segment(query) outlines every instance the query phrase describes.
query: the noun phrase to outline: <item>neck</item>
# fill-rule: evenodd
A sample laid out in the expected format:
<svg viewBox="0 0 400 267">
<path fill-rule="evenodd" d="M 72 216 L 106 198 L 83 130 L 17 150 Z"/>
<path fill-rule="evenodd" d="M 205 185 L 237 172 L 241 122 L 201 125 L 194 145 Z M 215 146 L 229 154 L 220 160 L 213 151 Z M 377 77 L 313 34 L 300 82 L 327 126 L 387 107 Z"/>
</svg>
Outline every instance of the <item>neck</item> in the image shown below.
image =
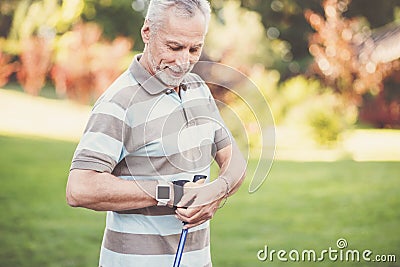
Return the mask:
<svg viewBox="0 0 400 267">
<path fill-rule="evenodd" d="M 145 49 L 142 55 L 139 60 L 139 62 L 151 75 L 155 75 L 154 71 L 153 70 L 150 66 L 151 66 L 149 59 L 148 60 L 149 53 L 146 52 L 146 49 Z"/>
</svg>

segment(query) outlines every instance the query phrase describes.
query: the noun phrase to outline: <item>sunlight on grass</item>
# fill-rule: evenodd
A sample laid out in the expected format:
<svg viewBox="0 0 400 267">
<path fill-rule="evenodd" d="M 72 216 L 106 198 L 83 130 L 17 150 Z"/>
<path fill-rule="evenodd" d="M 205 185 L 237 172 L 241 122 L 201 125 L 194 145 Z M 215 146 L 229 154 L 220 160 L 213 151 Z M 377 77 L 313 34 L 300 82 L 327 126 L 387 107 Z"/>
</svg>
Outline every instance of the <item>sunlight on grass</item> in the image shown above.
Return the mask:
<svg viewBox="0 0 400 267">
<path fill-rule="evenodd" d="M 81 137 L 89 115 L 90 110 L 89 106 L 80 105 L 74 102 L 67 100 L 58 100 L 41 97 L 35 97 L 19 92 L 0 89 L 0 131 L 4 134 L 15 134 L 37 136 L 57 139 L 61 140 L 76 141 Z"/>
<path fill-rule="evenodd" d="M 23 135 L 36 136 L 71 141 L 78 141 L 82 134 L 92 107 L 77 104 L 71 101 L 50 99 L 42 97 L 33 97 L 17 91 L 0 89 L 0 133 L 7 135 Z M 333 161 L 347 159 L 353 159 L 357 161 L 400 161 L 400 130 L 355 130 L 346 132 L 338 145 L 333 148 L 319 148 L 310 137 L 309 133 L 300 128 L 276 127 L 276 159 L 280 160 L 303 161 Z"/>
</svg>

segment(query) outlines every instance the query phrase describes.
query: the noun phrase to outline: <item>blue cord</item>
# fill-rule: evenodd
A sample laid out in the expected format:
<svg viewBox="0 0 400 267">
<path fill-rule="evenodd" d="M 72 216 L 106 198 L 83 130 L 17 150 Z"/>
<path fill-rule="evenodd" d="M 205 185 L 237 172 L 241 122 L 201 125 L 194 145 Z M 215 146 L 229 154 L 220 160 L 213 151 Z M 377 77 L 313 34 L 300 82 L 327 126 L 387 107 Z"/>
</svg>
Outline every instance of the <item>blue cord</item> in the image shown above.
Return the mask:
<svg viewBox="0 0 400 267">
<path fill-rule="evenodd" d="M 179 267 L 180 265 L 181 260 L 187 235 L 188 233 L 188 229 L 182 229 L 182 233 L 181 234 L 179 243 L 178 248 L 176 253 L 173 267 Z"/>
</svg>

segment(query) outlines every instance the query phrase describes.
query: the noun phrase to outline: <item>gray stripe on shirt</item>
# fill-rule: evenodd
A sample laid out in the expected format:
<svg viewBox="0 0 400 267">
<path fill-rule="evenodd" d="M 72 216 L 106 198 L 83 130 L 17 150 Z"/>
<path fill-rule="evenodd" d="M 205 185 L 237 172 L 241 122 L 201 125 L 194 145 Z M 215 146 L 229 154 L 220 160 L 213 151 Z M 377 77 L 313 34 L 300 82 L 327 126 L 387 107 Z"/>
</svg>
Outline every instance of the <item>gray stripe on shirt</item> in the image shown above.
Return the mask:
<svg viewBox="0 0 400 267">
<path fill-rule="evenodd" d="M 180 234 L 169 235 L 165 236 L 148 234 L 140 234 L 122 233 L 107 229 L 104 238 L 104 247 L 114 252 L 124 254 L 149 255 L 158 255 L 175 254 L 179 242 Z M 184 252 L 188 252 L 202 249 L 207 246 L 208 246 L 210 241 L 208 228 L 193 232 L 189 232 L 187 236 Z"/>
</svg>

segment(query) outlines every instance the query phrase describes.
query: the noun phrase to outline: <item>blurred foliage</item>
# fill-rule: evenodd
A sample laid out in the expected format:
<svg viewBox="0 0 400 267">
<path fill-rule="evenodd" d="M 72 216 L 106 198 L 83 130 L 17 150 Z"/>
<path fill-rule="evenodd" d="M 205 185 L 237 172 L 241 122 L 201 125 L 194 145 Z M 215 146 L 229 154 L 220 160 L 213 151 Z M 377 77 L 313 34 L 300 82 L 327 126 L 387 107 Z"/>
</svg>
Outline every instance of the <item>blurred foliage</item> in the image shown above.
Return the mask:
<svg viewBox="0 0 400 267">
<path fill-rule="evenodd" d="M 21 0 L 16 7 L 11 28 L 8 37 L 14 40 L 23 40 L 33 35 L 40 35 L 49 38 L 53 37 L 56 33 L 64 33 L 70 28 L 72 24 L 78 20 L 82 12 L 84 5 L 83 0 L 70 0 L 61 2 L 57 0 L 45 0 L 39 1 Z"/>
<path fill-rule="evenodd" d="M 73 30 L 66 33 L 59 39 L 57 43 L 55 63 L 51 73 L 58 95 L 66 95 L 70 98 L 83 103 L 89 103 L 99 97 L 104 90 L 116 79 L 123 70 L 127 68 L 130 62 L 131 56 L 129 52 L 132 46 L 132 42 L 129 38 L 121 37 L 115 38 L 112 43 L 102 39 L 102 30 L 97 24 L 91 23 L 82 23 L 76 25 Z M 125 60 L 129 58 L 128 62 Z"/>
<path fill-rule="evenodd" d="M 73 22 L 80 17 L 84 4 L 84 0 L 70 0 L 66 1 L 50 0 L 2 0 L 0 3 L 0 11 L 1 15 L 0 24 L 0 36 L 15 39 L 28 37 L 35 33 L 48 29 L 54 30 L 58 32 L 63 32 L 69 28 Z"/>
<path fill-rule="evenodd" d="M 370 78 L 375 73 L 376 67 L 369 71 L 363 62 L 359 62 L 357 46 L 364 42 L 367 39 L 370 29 L 362 19 L 356 18 L 350 20 L 343 17 L 342 14 L 347 8 L 347 3 L 343 1 L 333 0 L 328 0 L 323 3 L 326 18 L 310 10 L 305 10 L 305 16 L 310 25 L 317 31 L 309 37 L 309 50 L 315 59 L 314 63 L 310 66 L 312 72 L 322 76 L 326 83 L 332 86 L 339 92 L 351 100 L 359 101 L 360 95 L 368 91 L 379 91 L 379 84 L 381 81 L 377 79 L 382 76 L 378 74 L 369 81 L 364 78 Z"/>
<path fill-rule="evenodd" d="M 17 0 L 4 0 L 0 1 L 0 38 L 3 37 L 7 37 L 9 33 L 11 26 L 15 10 L 19 1 Z"/>
<path fill-rule="evenodd" d="M 38 95 L 43 86 L 45 85 L 46 81 L 47 74 L 50 68 L 51 64 L 52 49 L 49 42 L 46 38 L 36 36 L 32 36 L 26 39 L 21 43 L 20 62 L 18 69 L 17 76 L 18 81 L 22 86 L 26 92 L 32 95 Z"/>
<path fill-rule="evenodd" d="M 306 70 L 308 64 L 311 60 L 307 45 L 308 35 L 314 32 L 304 17 L 303 11 L 309 9 L 321 15 L 325 12 L 321 6 L 322 0 L 316 0 L 301 1 L 293 0 L 240 0 L 242 6 L 258 12 L 262 18 L 262 22 L 270 39 L 278 38 L 286 42 L 289 49 L 282 62 L 277 62 L 273 67 L 279 70 L 283 79 Z M 372 28 L 380 27 L 395 20 L 400 18 L 399 12 L 400 6 L 400 0 L 371 1 L 359 0 L 353 0 L 346 10 L 344 16 L 348 18 L 357 16 L 361 16 L 366 18 Z"/>
<path fill-rule="evenodd" d="M 296 74 L 306 69 L 308 55 L 306 42 L 307 36 L 311 31 L 310 27 L 304 19 L 302 11 L 303 12 L 304 7 L 312 8 L 314 10 L 320 9 L 319 0 L 302 1 L 288 0 L 241 0 L 242 6 L 258 12 L 262 17 L 262 22 L 266 30 L 267 37 L 272 40 L 278 39 L 286 42 L 286 52 L 281 57 L 281 61 L 275 62 L 273 68 L 279 70 L 283 79 Z"/>
<path fill-rule="evenodd" d="M 279 70 L 283 79 L 306 70 L 311 59 L 308 49 L 307 39 L 309 34 L 313 31 L 305 19 L 303 13 L 304 9 L 311 9 L 319 14 L 323 14 L 320 0 L 297 1 L 293 0 L 235 0 L 243 7 L 257 12 L 263 26 L 265 36 L 272 40 L 280 39 L 281 51 L 279 59 L 273 61 L 272 68 Z M 79 4 L 82 20 L 96 23 L 102 26 L 106 38 L 113 39 L 120 35 L 128 37 L 135 40 L 134 50 L 139 51 L 144 47 L 140 37 L 140 28 L 142 24 L 145 9 L 147 5 L 147 0 L 71 0 L 67 1 L 53 0 L 59 3 L 72 6 L 77 2 L 85 4 Z M 353 0 L 344 15 L 347 17 L 364 16 L 373 29 L 393 21 L 395 18 L 399 18 L 400 0 L 373 1 Z M 17 6 L 24 2 L 36 3 L 42 1 L 34 0 L 1 0 L 0 5 L 0 11 L 2 15 L 0 21 L 0 36 L 8 36 L 7 30 L 12 20 L 12 16 Z M 223 22 L 224 13 L 219 11 L 228 3 L 233 1 L 211 0 L 212 7 L 217 17 Z M 60 17 L 59 12 L 53 12 L 50 17 Z M 39 15 L 40 19 L 44 20 L 47 16 Z"/>
<path fill-rule="evenodd" d="M 227 73 L 209 72 L 214 82 L 210 86 L 217 99 L 229 104 L 242 120 L 239 124 L 236 137 L 250 143 L 251 148 L 260 144 L 256 115 L 264 112 L 266 98 L 278 124 L 305 124 L 321 144 L 330 144 L 340 136 L 340 132 L 354 124 L 358 107 L 363 120 L 379 127 L 397 127 L 400 123 L 400 96 L 395 93 L 399 83 L 400 61 L 372 65 L 368 62 L 359 60 L 357 48 L 369 38 L 373 29 L 400 19 L 400 0 L 373 1 L 357 0 L 311 0 L 307 1 L 285 0 L 210 0 L 213 11 L 202 60 L 211 60 L 235 68 L 255 84 L 243 84 L 243 78 L 233 72 Z M 134 53 L 143 49 L 140 33 L 145 11 L 148 4 L 148 0 L 1 0 L 0 5 L 0 83 L 5 84 L 10 78 L 19 81 L 27 92 L 36 95 L 45 81 L 50 78 L 59 94 L 84 102 L 89 102 L 96 98 L 129 63 Z M 233 88 L 237 95 L 228 92 L 227 88 Z M 239 133 L 245 129 L 248 136 Z M 252 99 L 248 104 L 242 100 Z"/>
<path fill-rule="evenodd" d="M 357 108 L 353 105 L 348 105 L 348 103 L 331 89 L 322 85 L 318 80 L 308 79 L 303 76 L 297 76 L 284 82 L 279 89 L 281 93 L 280 96 L 283 109 L 284 118 L 282 124 L 294 125 L 300 127 L 306 127 L 316 142 L 322 145 L 331 145 L 338 141 L 342 132 L 347 129 L 351 128 L 357 121 Z"/>
<path fill-rule="evenodd" d="M 96 24 L 84 24 L 80 23 L 83 12 L 88 10 L 84 0 L 70 0 L 66 1 L 50 0 L 33 1 L 27 0 L 20 1 L 7 1 L 1 3 L 1 11 L 5 10 L 5 14 L 12 14 L 12 22 L 7 33 L 7 39 L 1 39 L 1 50 L 17 56 L 17 62 L 9 63 L 10 59 L 4 55 L 0 63 L 1 75 L 5 81 L 12 72 L 16 72 L 17 79 L 27 93 L 38 95 L 50 74 L 55 84 L 57 93 L 82 102 L 87 103 L 99 96 L 127 65 L 126 61 L 133 43 L 129 38 L 123 37 L 114 38 L 113 42 L 104 41 L 102 28 Z M 104 4 L 105 0 L 99 2 Z"/>
<path fill-rule="evenodd" d="M 16 60 L 14 63 L 17 67 L 12 70 L 16 73 L 17 80 L 28 94 L 37 95 L 46 82 L 53 58 L 53 49 L 58 36 L 66 32 L 79 19 L 83 9 L 84 4 L 83 0 L 71 0 L 67 1 L 49 0 L 34 1 L 28 0 L 22 0 L 20 1 L 2 1 L 0 7 L 3 16 L 0 22 L 7 21 L 11 17 L 8 30 L 0 26 L 1 35 L 8 37 L 0 40 L 1 47 L 0 51 L 13 55 Z"/>
<path fill-rule="evenodd" d="M 372 40 L 371 34 L 371 30 L 365 20 L 361 18 L 355 18 L 349 19 L 344 17 L 342 13 L 348 9 L 349 1 L 335 0 L 325 0 L 323 3 L 324 13 L 324 17 L 310 10 L 305 10 L 305 16 L 316 32 L 310 36 L 309 45 L 309 49 L 314 58 L 314 63 L 310 65 L 311 73 L 318 75 L 323 82 L 336 90 L 349 105 L 356 105 L 361 108 L 366 95 L 373 96 L 377 96 L 377 101 L 371 101 L 378 105 L 374 108 L 379 108 L 379 112 L 374 111 L 375 115 L 374 123 L 376 124 L 376 114 L 380 114 L 380 118 L 388 126 L 393 126 L 400 124 L 395 122 L 392 117 L 400 116 L 400 112 L 398 98 L 392 99 L 387 103 L 393 107 L 385 106 L 385 102 L 382 97 L 383 91 L 393 90 L 393 88 L 385 87 L 385 80 L 399 72 L 400 68 L 400 60 L 385 61 L 373 54 L 378 51 Z M 363 116 L 366 119 L 370 116 Z"/>
<path fill-rule="evenodd" d="M 277 54 L 278 54 L 279 44 L 274 45 L 267 39 L 259 14 L 240 7 L 240 3 L 231 0 L 225 2 L 223 6 L 219 9 L 218 14 L 213 14 L 210 22 L 209 31 L 206 38 L 205 52 L 210 59 L 214 61 L 241 69 L 248 67 L 255 63 L 261 63 L 267 66 L 271 66 L 274 61 L 278 59 Z M 246 38 L 242 38 L 245 34 Z"/>
<path fill-rule="evenodd" d="M 17 63 L 15 62 L 11 62 L 11 56 L 6 54 L 1 51 L 0 52 L 0 87 L 3 86 L 8 83 L 9 79 L 10 76 L 16 71 L 17 67 Z"/>
<path fill-rule="evenodd" d="M 330 88 L 325 86 L 319 81 L 315 79 L 310 79 L 300 75 L 289 79 L 279 84 L 270 83 L 276 80 L 276 74 L 262 70 L 258 70 L 259 73 L 253 73 L 251 77 L 255 82 L 260 91 L 264 94 L 269 101 L 276 125 L 282 125 L 295 126 L 299 128 L 305 128 L 314 138 L 317 143 L 324 146 L 333 144 L 339 140 L 341 133 L 345 130 L 350 128 L 356 123 L 358 113 L 357 109 L 354 105 L 350 105 Z M 269 84 L 265 79 L 265 77 L 270 77 Z"/>
<path fill-rule="evenodd" d="M 124 36 L 134 40 L 134 45 L 133 49 L 136 51 L 140 51 L 145 47 L 141 39 L 140 31 L 143 23 L 144 17 L 143 13 L 146 6 L 144 1 L 130 0 L 85 0 L 85 6 L 83 10 L 82 17 L 83 21 L 93 22 L 96 23 L 102 27 L 104 31 L 104 37 L 111 40 L 119 36 Z"/>
<path fill-rule="evenodd" d="M 269 103 L 274 104 L 278 91 L 279 73 L 275 70 L 268 70 L 261 64 L 256 64 L 249 70 L 247 75 L 236 72 L 236 76 L 240 76 L 241 78 L 224 97 L 225 104 L 222 108 L 222 115 L 228 127 L 231 131 L 237 142 L 243 147 L 250 150 L 250 155 L 254 155 L 264 146 L 263 139 L 264 132 L 274 126 L 274 112 L 279 108 L 275 105 L 270 108 Z M 271 103 L 270 99 L 274 99 Z"/>
<path fill-rule="evenodd" d="M 363 95 L 363 104 L 360 110 L 360 120 L 365 123 L 368 123 L 377 128 L 400 128 L 400 90 L 397 89 L 400 83 L 400 71 L 397 71 L 397 75 L 391 76 L 385 83 L 385 87 L 398 86 L 395 88 L 391 88 L 383 90 L 377 95 L 367 94 Z"/>
<path fill-rule="evenodd" d="M 330 146 L 335 144 L 346 129 L 353 127 L 357 120 L 358 112 L 356 105 L 351 105 L 331 88 L 323 85 L 319 80 L 307 78 L 301 75 L 289 79 L 279 84 L 279 73 L 275 70 L 268 70 L 260 64 L 253 67 L 249 72 L 250 81 L 241 82 L 235 87 L 234 94 L 230 93 L 225 99 L 230 104 L 223 109 L 222 113 L 236 140 L 241 144 L 248 144 L 248 149 L 253 150 L 261 146 L 263 140 L 261 132 L 267 127 L 272 125 L 269 116 L 269 107 L 273 115 L 275 125 L 294 126 L 299 129 L 303 129 L 311 135 L 318 145 Z M 265 102 L 269 103 L 268 107 Z"/>
</svg>

